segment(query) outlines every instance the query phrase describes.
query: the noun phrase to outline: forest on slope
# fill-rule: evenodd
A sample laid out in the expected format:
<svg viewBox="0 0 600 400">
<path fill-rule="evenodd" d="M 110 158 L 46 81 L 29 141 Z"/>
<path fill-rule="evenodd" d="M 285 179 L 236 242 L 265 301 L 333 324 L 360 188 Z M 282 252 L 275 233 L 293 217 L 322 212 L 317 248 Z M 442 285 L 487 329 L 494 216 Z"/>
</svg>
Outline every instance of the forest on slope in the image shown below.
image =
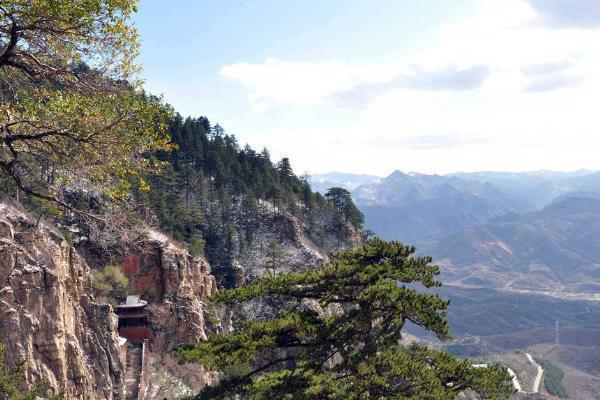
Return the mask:
<svg viewBox="0 0 600 400">
<path fill-rule="evenodd" d="M 364 219 L 347 191 L 339 195 L 339 189 L 333 188 L 323 195 L 312 191 L 308 179 L 294 174 L 288 157 L 273 163 L 267 148 L 257 152 L 249 146 L 240 147 L 235 136 L 227 133 L 219 124 L 212 125 L 206 117 L 184 119 L 177 113 L 169 123 L 169 137 L 174 146 L 171 150 L 155 153 L 156 158 L 164 164 L 159 172 L 146 175 L 150 190 L 134 190 L 134 197 L 138 203 L 146 205 L 157 218 L 159 227 L 173 238 L 186 245 L 194 255 L 206 255 L 212 266 L 221 270 L 220 283 L 229 287 L 235 285 L 232 269 L 236 258 L 251 250 L 261 232 L 260 226 L 266 217 L 265 212 L 284 218 L 289 217 L 297 219 L 306 235 L 325 252 L 344 247 L 358 235 Z M 281 239 L 268 244 L 267 252 L 279 252 Z"/>
</svg>

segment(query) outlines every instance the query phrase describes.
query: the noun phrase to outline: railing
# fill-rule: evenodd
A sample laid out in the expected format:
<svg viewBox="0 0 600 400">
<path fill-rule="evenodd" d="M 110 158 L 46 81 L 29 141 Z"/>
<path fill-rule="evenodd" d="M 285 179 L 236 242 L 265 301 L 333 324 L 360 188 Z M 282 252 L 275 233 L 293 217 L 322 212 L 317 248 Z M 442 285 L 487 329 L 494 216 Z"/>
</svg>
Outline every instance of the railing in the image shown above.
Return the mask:
<svg viewBox="0 0 600 400">
<path fill-rule="evenodd" d="M 148 341 L 146 338 L 142 343 L 142 352 L 141 369 L 139 378 L 138 391 L 138 400 L 143 400 L 145 396 L 146 386 L 146 382 L 147 360 L 147 353 Z"/>
</svg>

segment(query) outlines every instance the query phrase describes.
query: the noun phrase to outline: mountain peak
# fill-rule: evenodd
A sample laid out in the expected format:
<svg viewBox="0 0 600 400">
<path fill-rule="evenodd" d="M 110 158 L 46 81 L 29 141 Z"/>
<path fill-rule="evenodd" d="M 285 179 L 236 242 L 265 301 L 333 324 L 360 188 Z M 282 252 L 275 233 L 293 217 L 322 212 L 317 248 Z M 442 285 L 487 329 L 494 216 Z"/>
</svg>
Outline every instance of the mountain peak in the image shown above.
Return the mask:
<svg viewBox="0 0 600 400">
<path fill-rule="evenodd" d="M 409 175 L 407 174 L 402 171 L 398 170 L 394 170 L 389 176 L 388 174 L 388 178 L 393 177 L 405 177 Z"/>
</svg>

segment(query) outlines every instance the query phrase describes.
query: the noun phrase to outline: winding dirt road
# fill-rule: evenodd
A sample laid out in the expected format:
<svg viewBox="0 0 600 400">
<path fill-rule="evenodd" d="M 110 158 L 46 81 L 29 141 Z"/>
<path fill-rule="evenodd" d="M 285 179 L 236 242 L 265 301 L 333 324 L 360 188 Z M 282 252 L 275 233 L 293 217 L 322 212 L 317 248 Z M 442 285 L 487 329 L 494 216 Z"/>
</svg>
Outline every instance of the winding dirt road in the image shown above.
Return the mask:
<svg viewBox="0 0 600 400">
<path fill-rule="evenodd" d="M 520 393 L 524 393 L 524 392 L 516 375 L 513 370 L 509 367 L 507 367 L 507 371 L 508 371 L 511 377 L 514 388 Z M 476 364 L 472 367 L 479 368 L 484 368 L 488 367 L 488 364 Z"/>
<path fill-rule="evenodd" d="M 544 371 L 542 367 L 536 362 L 530 353 L 525 353 L 530 363 L 537 367 L 537 373 L 532 390 L 530 393 L 538 393 Z"/>
<path fill-rule="evenodd" d="M 511 377 L 514 388 L 520 393 L 528 393 L 532 394 L 539 393 L 539 389 L 543 375 L 544 371 L 542 367 L 534 360 L 533 356 L 529 353 L 525 353 L 527 358 L 530 363 L 537 367 L 537 374 L 531 391 L 524 391 L 516 375 L 510 367 L 506 367 Z M 476 364 L 472 367 L 480 368 L 484 368 L 488 366 L 488 364 Z"/>
</svg>

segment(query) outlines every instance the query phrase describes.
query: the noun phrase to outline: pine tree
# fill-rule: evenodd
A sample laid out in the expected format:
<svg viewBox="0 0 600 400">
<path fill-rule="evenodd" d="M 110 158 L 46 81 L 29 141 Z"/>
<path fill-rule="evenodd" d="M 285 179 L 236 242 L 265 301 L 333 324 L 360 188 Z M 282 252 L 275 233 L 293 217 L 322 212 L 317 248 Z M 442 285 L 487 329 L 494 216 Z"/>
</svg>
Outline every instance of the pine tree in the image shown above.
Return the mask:
<svg viewBox="0 0 600 400">
<path fill-rule="evenodd" d="M 279 175 L 279 179 L 282 184 L 286 186 L 290 184 L 292 179 L 294 175 L 291 166 L 289 158 L 283 158 L 278 162 L 276 167 Z"/>
<path fill-rule="evenodd" d="M 351 196 L 348 190 L 338 187 L 332 187 L 327 190 L 325 197 L 334 207 L 341 215 L 344 211 L 346 203 Z"/>
<path fill-rule="evenodd" d="M 184 360 L 200 362 L 212 369 L 226 372 L 223 380 L 199 393 L 198 399 L 230 399 L 275 400 L 279 399 L 314 400 L 412 399 L 453 400 L 464 390 L 472 390 L 485 399 L 506 399 L 511 393 L 510 377 L 505 368 L 495 365 L 485 368 L 473 368 L 468 360 L 458 360 L 445 351 L 432 350 L 418 345 L 406 347 L 399 344 L 403 328 L 408 321 L 434 333 L 441 340 L 450 338 L 447 317 L 448 302 L 433 294 L 419 292 L 413 288 L 417 283 L 427 288 L 441 286 L 437 279 L 439 268 L 431 263 L 431 257 L 414 257 L 414 248 L 405 246 L 398 242 L 385 242 L 377 238 L 367 241 L 360 249 L 338 253 L 324 268 L 266 277 L 246 286 L 218 292 L 216 301 L 233 307 L 258 300 L 277 305 L 270 317 L 248 321 L 238 330 L 228 335 L 216 334 L 195 346 L 181 349 L 177 352 Z"/>
<path fill-rule="evenodd" d="M 362 227 L 364 220 L 364 216 L 360 210 L 356 206 L 352 200 L 349 200 L 344 206 L 343 213 L 346 221 L 350 223 L 356 227 Z"/>
<path fill-rule="evenodd" d="M 348 190 L 338 187 L 332 187 L 326 192 L 325 197 L 338 213 L 338 214 L 342 216 L 346 222 L 349 222 L 353 225 L 358 228 L 362 227 L 362 223 L 364 222 L 364 216 L 355 205 Z"/>
<path fill-rule="evenodd" d="M 5 400 L 33 400 L 42 394 L 42 392 L 46 385 L 42 383 L 39 384 L 27 391 L 23 391 L 22 388 L 24 384 L 23 374 L 25 365 L 24 364 L 20 364 L 11 369 L 6 369 L 4 365 L 5 361 L 4 357 L 5 351 L 4 345 L 0 343 L 0 399 Z M 53 396 L 51 400 L 59 400 L 61 396 Z"/>
<path fill-rule="evenodd" d="M 283 249 L 279 242 L 274 240 L 269 243 L 267 249 L 266 253 L 268 258 L 267 260 L 266 267 L 273 275 L 276 269 L 284 265 L 284 254 Z"/>
</svg>

